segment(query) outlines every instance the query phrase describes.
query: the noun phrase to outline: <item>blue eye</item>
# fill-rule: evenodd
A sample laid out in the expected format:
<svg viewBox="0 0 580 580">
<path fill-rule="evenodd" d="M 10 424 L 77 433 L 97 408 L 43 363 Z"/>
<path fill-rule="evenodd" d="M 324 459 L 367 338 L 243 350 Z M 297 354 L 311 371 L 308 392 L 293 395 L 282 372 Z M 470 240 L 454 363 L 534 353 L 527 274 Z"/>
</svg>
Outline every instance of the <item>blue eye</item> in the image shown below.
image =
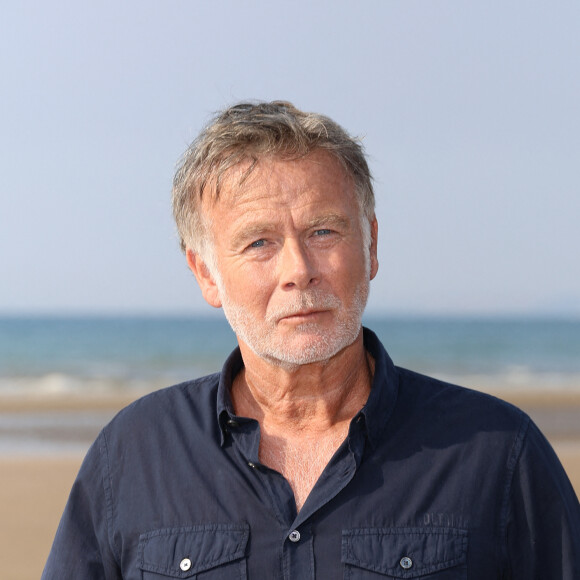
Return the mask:
<svg viewBox="0 0 580 580">
<path fill-rule="evenodd" d="M 265 245 L 265 240 L 261 239 L 256 241 L 251 244 L 250 245 L 251 248 L 255 248 L 262 247 Z"/>
<path fill-rule="evenodd" d="M 316 230 L 315 233 L 316 236 L 320 236 L 327 235 L 331 233 L 331 230 L 329 229 L 318 229 L 320 230 Z"/>
</svg>

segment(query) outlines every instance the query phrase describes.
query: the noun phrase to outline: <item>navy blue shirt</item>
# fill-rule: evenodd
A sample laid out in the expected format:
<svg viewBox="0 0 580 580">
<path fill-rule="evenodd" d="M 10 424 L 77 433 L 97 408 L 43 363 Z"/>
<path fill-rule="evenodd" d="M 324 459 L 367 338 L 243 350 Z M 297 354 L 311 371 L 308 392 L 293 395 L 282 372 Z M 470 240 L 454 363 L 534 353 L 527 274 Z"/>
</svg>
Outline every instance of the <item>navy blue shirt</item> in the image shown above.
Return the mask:
<svg viewBox="0 0 580 580">
<path fill-rule="evenodd" d="M 551 447 L 525 413 L 497 399 L 395 367 L 375 335 L 365 329 L 365 346 L 375 360 L 375 374 L 367 405 L 352 419 L 348 436 L 325 469 L 298 514 L 290 486 L 282 475 L 259 463 L 260 430 L 256 420 L 235 416 L 228 389 L 243 363 L 238 349 L 229 357 L 221 373 L 158 391 L 133 403 L 104 428 L 85 458 L 61 521 L 43 576 L 45 580 L 133 579 L 160 580 L 169 578 L 222 579 L 369 579 L 482 580 L 505 579 L 579 580 L 580 576 L 580 508 L 574 492 Z"/>
</svg>

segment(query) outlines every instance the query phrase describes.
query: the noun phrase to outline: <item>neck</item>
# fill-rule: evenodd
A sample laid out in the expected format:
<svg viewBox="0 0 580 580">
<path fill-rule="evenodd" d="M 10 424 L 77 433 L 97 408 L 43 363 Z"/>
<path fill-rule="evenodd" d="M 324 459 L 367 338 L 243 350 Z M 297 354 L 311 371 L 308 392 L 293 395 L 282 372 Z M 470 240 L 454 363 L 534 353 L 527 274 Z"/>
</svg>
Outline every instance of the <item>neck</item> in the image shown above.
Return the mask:
<svg viewBox="0 0 580 580">
<path fill-rule="evenodd" d="M 374 361 L 365 351 L 361 332 L 355 342 L 327 361 L 289 368 L 277 366 L 259 357 L 240 341 L 245 367 L 236 378 L 232 387 L 232 399 L 236 413 L 257 419 L 267 432 L 283 432 L 287 430 L 305 435 L 323 431 L 350 420 L 365 404 L 370 390 Z"/>
</svg>

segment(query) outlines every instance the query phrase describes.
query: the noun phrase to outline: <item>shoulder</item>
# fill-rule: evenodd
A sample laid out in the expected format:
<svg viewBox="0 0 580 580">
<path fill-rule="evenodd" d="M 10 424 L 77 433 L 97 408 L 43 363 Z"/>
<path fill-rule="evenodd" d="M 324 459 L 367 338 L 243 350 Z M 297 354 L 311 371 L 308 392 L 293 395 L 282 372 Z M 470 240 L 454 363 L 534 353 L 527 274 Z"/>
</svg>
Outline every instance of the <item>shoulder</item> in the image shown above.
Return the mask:
<svg viewBox="0 0 580 580">
<path fill-rule="evenodd" d="M 465 436 L 486 434 L 490 436 L 502 434 L 512 440 L 524 437 L 531 421 L 527 414 L 517 407 L 496 397 L 476 390 L 453 384 L 398 367 L 396 367 L 399 385 L 397 407 L 414 413 L 418 420 L 432 424 L 434 429 L 442 429 L 456 434 L 460 432 Z"/>
<path fill-rule="evenodd" d="M 220 378 L 220 372 L 210 375 L 155 391 L 138 399 L 120 411 L 103 430 L 104 435 L 110 438 L 129 432 L 155 431 L 179 428 L 182 423 L 191 426 L 196 425 L 201 428 L 216 418 L 217 390 Z"/>
<path fill-rule="evenodd" d="M 437 405 L 465 410 L 472 407 L 488 410 L 514 417 L 520 418 L 524 413 L 518 407 L 495 396 L 470 388 L 451 383 L 400 367 L 395 367 L 399 380 L 399 389 L 401 397 L 410 396 L 416 397 L 420 395 L 424 402 L 430 406 Z"/>
</svg>

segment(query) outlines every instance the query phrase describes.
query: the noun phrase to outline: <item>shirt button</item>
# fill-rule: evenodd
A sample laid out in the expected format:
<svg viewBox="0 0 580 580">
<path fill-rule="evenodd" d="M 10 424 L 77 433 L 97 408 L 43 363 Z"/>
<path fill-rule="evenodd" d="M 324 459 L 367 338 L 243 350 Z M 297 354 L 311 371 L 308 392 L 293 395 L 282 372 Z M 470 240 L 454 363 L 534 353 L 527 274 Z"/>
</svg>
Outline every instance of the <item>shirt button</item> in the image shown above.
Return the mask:
<svg viewBox="0 0 580 580">
<path fill-rule="evenodd" d="M 295 543 L 299 541 L 301 536 L 299 531 L 295 530 L 289 534 L 289 540 Z"/>
<path fill-rule="evenodd" d="M 413 566 L 413 562 L 411 558 L 407 557 L 403 557 L 400 561 L 400 565 L 403 569 L 407 570 L 411 568 Z"/>
<path fill-rule="evenodd" d="M 189 558 L 185 558 L 181 560 L 180 565 L 180 569 L 183 571 L 188 571 L 191 567 L 192 563 L 190 559 Z"/>
<path fill-rule="evenodd" d="M 256 464 L 252 462 L 248 462 L 248 466 L 252 468 L 256 468 Z"/>
<path fill-rule="evenodd" d="M 236 421 L 232 419 L 229 419 L 226 423 L 229 427 L 233 428 L 237 428 L 239 425 L 240 424 Z"/>
</svg>

